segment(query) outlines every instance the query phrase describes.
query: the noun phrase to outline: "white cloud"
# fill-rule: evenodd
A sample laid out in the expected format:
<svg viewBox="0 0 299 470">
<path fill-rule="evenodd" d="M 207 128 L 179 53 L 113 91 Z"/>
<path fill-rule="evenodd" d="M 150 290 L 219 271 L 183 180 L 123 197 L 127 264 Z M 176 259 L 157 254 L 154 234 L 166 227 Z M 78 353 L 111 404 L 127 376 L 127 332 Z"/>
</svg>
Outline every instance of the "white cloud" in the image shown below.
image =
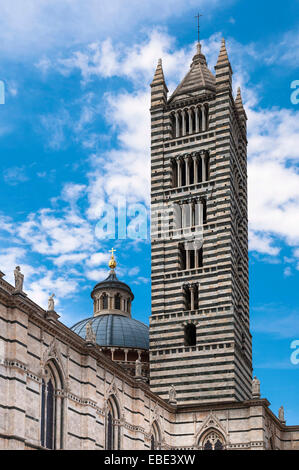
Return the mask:
<svg viewBox="0 0 299 470">
<path fill-rule="evenodd" d="M 76 279 L 57 275 L 49 270 L 44 276 L 42 276 L 30 283 L 29 289 L 25 289 L 25 291 L 32 300 L 42 307 L 46 309 L 47 307 L 47 302 L 50 294 L 55 292 L 55 302 L 58 306 L 61 300 L 71 295 L 73 296 L 78 290 L 78 282 Z"/>
<path fill-rule="evenodd" d="M 93 281 L 99 282 L 99 281 L 107 278 L 107 268 L 103 269 L 99 269 L 87 270 L 85 273 L 86 278 Z"/>
<path fill-rule="evenodd" d="M 128 271 L 128 275 L 131 276 L 135 276 L 140 272 L 140 268 L 137 266 L 136 266 L 132 268 Z"/>
<path fill-rule="evenodd" d="M 252 231 L 254 230 L 249 230 L 249 250 L 267 254 L 270 255 L 276 255 L 279 253 L 279 249 L 270 245 L 274 242 L 273 241 L 270 236 L 262 232 L 261 233 L 257 232 Z"/>
<path fill-rule="evenodd" d="M 30 246 L 37 253 L 45 255 L 56 255 L 69 254 L 75 252 L 89 250 L 93 247 L 95 242 L 93 230 L 89 223 L 83 218 L 71 211 L 67 211 L 64 215 L 60 216 L 52 209 L 41 209 L 38 213 L 29 215 L 26 221 L 20 224 L 17 228 L 17 235 Z"/>
<path fill-rule="evenodd" d="M 284 276 L 287 277 L 291 276 L 292 275 L 292 271 L 290 267 L 289 266 L 285 268 L 284 271 Z"/>
<path fill-rule="evenodd" d="M 13 51 L 14 57 L 40 54 L 55 49 L 67 48 L 73 45 L 90 42 L 111 36 L 119 39 L 125 37 L 127 32 L 132 36 L 132 32 L 140 29 L 139 24 L 145 25 L 163 21 L 167 18 L 174 17 L 184 14 L 190 9 L 196 8 L 205 9 L 206 13 L 223 6 L 223 2 L 219 0 L 168 0 L 149 0 L 141 4 L 139 0 L 100 0 L 85 0 L 83 9 L 81 0 L 26 0 L 26 8 L 24 8 L 24 0 L 0 0 L 1 13 L 0 22 L 0 41 L 2 45 L 1 54 L 9 54 Z M 226 8 L 233 0 L 229 0 L 225 3 Z"/>
<path fill-rule="evenodd" d="M 26 263 L 26 249 L 19 247 L 10 247 L 8 248 L 2 248 L 0 254 L 0 269 L 6 276 L 6 280 L 14 285 L 14 276 L 13 272 L 15 267 L 20 264 L 21 270 L 27 280 L 36 272 L 33 267 Z"/>
<path fill-rule="evenodd" d="M 72 264 L 76 264 L 80 263 L 84 260 L 86 260 L 89 255 L 87 254 L 89 253 L 70 253 L 72 254 L 67 254 L 52 258 L 55 265 L 59 267 L 66 265 Z"/>
<path fill-rule="evenodd" d="M 264 55 L 265 59 L 268 64 L 278 63 L 280 64 L 285 64 L 289 67 L 294 69 L 298 67 L 299 57 L 299 36 L 297 28 L 296 30 L 289 31 L 280 39 L 279 37 L 275 44 L 273 44 L 264 51 Z"/>
<path fill-rule="evenodd" d="M 106 266 L 111 255 L 108 253 L 99 252 L 91 255 L 86 259 L 86 264 L 88 267 L 92 267 L 99 266 L 105 264 Z"/>
</svg>

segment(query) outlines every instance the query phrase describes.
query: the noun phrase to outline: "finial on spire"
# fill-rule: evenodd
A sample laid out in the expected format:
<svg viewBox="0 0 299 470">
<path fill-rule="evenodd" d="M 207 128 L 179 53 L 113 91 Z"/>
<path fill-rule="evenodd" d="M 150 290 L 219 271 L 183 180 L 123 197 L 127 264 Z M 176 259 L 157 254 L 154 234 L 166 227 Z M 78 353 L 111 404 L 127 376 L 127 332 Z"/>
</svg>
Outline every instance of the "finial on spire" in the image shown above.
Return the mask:
<svg viewBox="0 0 299 470">
<path fill-rule="evenodd" d="M 114 270 L 117 265 L 114 255 L 115 250 L 116 251 L 113 247 L 112 249 L 108 251 L 111 252 L 111 257 L 109 261 L 108 265 L 112 271 L 113 270 Z"/>
<path fill-rule="evenodd" d="M 199 18 L 204 15 L 198 13 L 195 17 L 196 19 L 197 17 L 197 29 L 198 39 L 198 43 L 200 43 L 200 29 Z"/>
</svg>

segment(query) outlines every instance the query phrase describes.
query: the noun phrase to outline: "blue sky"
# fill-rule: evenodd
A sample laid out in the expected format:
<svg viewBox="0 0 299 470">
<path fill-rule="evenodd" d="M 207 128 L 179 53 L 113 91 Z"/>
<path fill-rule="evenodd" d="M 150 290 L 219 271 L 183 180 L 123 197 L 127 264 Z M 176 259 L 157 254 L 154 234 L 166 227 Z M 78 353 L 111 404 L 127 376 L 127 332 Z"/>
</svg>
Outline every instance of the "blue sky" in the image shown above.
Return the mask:
<svg viewBox="0 0 299 470">
<path fill-rule="evenodd" d="M 291 83 L 299 78 L 298 0 L 276 1 L 163 0 L 136 1 L 106 0 L 52 0 L 27 0 L 25 11 L 23 0 L 0 0 L 0 78 L 5 84 L 5 105 L 0 105 L 1 191 L 0 222 L 0 268 L 12 283 L 14 266 L 20 264 L 25 275 L 25 290 L 30 297 L 45 308 L 50 292 L 56 293 L 56 306 L 62 321 L 69 325 L 92 314 L 90 292 L 94 284 L 107 275 L 108 249 L 117 248 L 118 276 L 130 284 L 135 294 L 134 317 L 147 322 L 150 311 L 150 240 L 99 240 L 96 228 L 104 204 L 117 205 L 120 198 L 125 198 L 129 207 L 136 202 L 148 207 L 150 182 L 149 127 L 149 86 L 158 58 L 162 57 L 168 87 L 171 92 L 187 71 L 194 51 L 196 36 L 195 14 L 200 10 L 203 51 L 212 70 L 224 35 L 234 73 L 234 91 L 240 84 L 248 116 L 248 144 L 251 325 L 253 344 L 254 373 L 261 379 L 262 395 L 268 398 L 275 413 L 283 403 L 288 424 L 299 424 L 298 393 L 299 366 L 290 362 L 292 340 L 299 340 L 298 290 L 299 270 L 299 106 L 291 102 Z"/>
</svg>

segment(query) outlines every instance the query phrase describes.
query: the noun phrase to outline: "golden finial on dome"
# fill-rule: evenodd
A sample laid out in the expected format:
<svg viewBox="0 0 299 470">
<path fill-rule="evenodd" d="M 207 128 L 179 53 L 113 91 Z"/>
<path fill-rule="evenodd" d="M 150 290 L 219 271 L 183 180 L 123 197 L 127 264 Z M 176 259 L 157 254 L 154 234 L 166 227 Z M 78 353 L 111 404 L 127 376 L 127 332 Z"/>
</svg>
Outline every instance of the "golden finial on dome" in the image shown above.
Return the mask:
<svg viewBox="0 0 299 470">
<path fill-rule="evenodd" d="M 111 257 L 109 261 L 108 265 L 110 268 L 111 269 L 115 269 L 116 265 L 117 265 L 116 261 L 114 257 L 114 252 L 116 251 L 113 247 L 112 249 L 108 251 L 111 252 Z"/>
</svg>

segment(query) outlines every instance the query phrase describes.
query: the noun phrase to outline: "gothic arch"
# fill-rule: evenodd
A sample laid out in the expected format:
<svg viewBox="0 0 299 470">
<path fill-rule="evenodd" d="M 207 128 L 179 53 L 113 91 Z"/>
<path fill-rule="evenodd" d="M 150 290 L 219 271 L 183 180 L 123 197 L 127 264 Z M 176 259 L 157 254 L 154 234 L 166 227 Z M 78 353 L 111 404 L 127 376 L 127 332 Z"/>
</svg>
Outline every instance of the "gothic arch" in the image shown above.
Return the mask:
<svg viewBox="0 0 299 470">
<path fill-rule="evenodd" d="M 211 428 L 206 431 L 203 434 L 200 438 L 198 442 L 198 448 L 201 450 L 225 450 L 226 446 L 226 442 L 224 437 L 222 433 L 218 430 L 214 428 Z"/>
<path fill-rule="evenodd" d="M 59 365 L 56 359 L 50 359 L 45 365 L 43 369 L 41 389 L 41 415 L 40 440 L 41 446 L 50 449 L 63 449 L 64 419 L 65 412 L 64 411 L 65 404 L 64 393 L 64 388 L 65 384 L 62 370 Z"/>
<path fill-rule="evenodd" d="M 152 422 L 151 429 L 151 450 L 156 450 L 161 449 L 161 443 L 162 441 L 160 428 L 156 420 Z"/>
<path fill-rule="evenodd" d="M 105 446 L 106 450 L 119 450 L 121 447 L 121 428 L 120 424 L 121 416 L 121 411 L 118 400 L 115 395 L 110 395 L 106 403 L 105 416 Z"/>
<path fill-rule="evenodd" d="M 222 445 L 222 449 L 226 449 L 229 444 L 229 437 L 227 429 L 225 429 L 220 421 L 216 415 L 211 410 L 197 430 L 194 437 L 194 448 L 202 450 L 207 442 L 210 440 L 212 445 L 212 451 L 216 444 L 218 439 Z M 218 443 L 216 449 L 220 447 Z"/>
</svg>

